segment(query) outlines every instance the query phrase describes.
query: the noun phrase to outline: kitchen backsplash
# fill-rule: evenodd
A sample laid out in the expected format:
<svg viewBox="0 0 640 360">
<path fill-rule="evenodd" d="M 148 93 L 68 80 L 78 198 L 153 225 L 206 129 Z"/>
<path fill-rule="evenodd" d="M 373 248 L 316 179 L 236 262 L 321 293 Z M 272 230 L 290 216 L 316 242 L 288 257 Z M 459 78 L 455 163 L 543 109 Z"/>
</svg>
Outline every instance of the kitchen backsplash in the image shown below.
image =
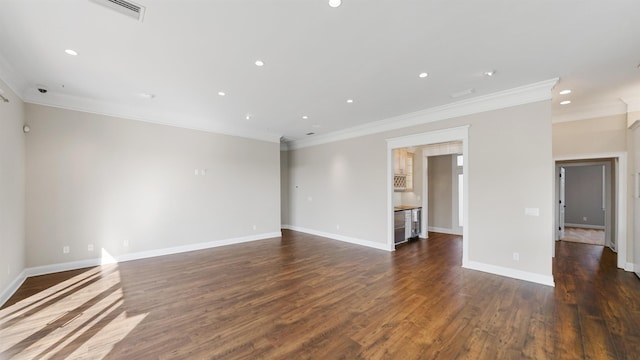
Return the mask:
<svg viewBox="0 0 640 360">
<path fill-rule="evenodd" d="M 413 192 L 393 192 L 393 205 L 394 207 L 403 205 L 408 206 L 421 206 L 421 197 Z"/>
</svg>

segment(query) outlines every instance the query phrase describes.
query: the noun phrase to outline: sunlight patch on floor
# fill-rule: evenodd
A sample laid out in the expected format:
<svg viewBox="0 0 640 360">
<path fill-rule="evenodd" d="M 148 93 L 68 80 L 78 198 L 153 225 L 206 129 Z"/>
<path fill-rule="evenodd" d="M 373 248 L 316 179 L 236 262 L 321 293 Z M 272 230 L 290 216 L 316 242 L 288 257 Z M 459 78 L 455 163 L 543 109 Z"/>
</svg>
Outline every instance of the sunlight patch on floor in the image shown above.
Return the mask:
<svg viewBox="0 0 640 360">
<path fill-rule="evenodd" d="M 128 317 L 124 305 L 124 295 L 121 284 L 120 274 L 116 264 L 91 269 L 32 296 L 0 311 L 0 358 L 46 359 L 51 357 L 64 358 L 101 358 L 109 353 L 115 344 L 127 336 L 147 315 L 146 313 Z"/>
</svg>

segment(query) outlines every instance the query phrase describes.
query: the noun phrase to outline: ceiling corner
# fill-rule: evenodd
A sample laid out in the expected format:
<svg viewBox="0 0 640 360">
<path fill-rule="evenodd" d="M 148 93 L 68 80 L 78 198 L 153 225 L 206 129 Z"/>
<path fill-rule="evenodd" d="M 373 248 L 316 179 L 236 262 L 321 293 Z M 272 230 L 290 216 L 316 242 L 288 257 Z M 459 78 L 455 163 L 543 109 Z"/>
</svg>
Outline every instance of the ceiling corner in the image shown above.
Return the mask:
<svg viewBox="0 0 640 360">
<path fill-rule="evenodd" d="M 0 55 L 0 80 L 4 81 L 7 85 L 20 99 L 24 101 L 24 91 L 27 87 L 27 81 L 22 77 L 18 71 L 16 71 L 4 57 L 1 53 Z"/>
</svg>

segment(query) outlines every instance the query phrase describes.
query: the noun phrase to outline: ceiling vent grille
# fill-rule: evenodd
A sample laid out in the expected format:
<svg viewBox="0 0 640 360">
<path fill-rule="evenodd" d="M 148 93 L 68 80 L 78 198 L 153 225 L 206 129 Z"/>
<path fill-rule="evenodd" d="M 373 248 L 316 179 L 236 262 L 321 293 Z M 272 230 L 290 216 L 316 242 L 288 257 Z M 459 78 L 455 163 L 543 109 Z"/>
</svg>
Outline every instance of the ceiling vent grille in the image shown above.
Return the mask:
<svg viewBox="0 0 640 360">
<path fill-rule="evenodd" d="M 139 21 L 142 21 L 144 16 L 145 9 L 146 8 L 142 6 L 129 1 L 119 0 L 89 0 L 95 3 L 102 5 L 118 12 L 133 18 Z"/>
</svg>

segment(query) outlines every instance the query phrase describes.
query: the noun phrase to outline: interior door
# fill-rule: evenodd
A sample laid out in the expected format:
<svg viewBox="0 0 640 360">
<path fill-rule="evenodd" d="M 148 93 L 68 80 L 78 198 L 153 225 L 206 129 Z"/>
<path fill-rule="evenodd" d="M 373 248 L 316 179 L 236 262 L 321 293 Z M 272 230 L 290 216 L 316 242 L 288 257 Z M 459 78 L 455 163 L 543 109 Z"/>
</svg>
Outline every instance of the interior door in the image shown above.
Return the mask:
<svg viewBox="0 0 640 360">
<path fill-rule="evenodd" d="M 558 212 L 559 216 L 558 227 L 558 239 L 564 238 L 565 226 L 565 211 L 566 207 L 565 200 L 565 168 L 560 166 L 559 173 L 559 198 L 558 207 L 559 205 Z"/>
</svg>

